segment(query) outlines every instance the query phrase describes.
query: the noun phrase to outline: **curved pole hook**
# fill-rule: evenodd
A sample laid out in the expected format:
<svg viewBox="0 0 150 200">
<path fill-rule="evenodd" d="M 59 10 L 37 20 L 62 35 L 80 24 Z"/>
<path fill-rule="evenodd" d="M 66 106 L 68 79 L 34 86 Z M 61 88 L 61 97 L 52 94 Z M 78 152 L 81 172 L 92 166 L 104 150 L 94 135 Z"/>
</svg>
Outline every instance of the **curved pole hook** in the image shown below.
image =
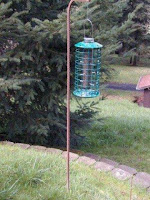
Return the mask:
<svg viewBox="0 0 150 200">
<path fill-rule="evenodd" d="M 76 1 L 78 2 L 82 2 L 84 3 L 92 1 L 90 0 L 70 0 L 67 10 L 67 189 L 69 192 L 70 186 L 70 11 L 72 3 Z"/>
</svg>

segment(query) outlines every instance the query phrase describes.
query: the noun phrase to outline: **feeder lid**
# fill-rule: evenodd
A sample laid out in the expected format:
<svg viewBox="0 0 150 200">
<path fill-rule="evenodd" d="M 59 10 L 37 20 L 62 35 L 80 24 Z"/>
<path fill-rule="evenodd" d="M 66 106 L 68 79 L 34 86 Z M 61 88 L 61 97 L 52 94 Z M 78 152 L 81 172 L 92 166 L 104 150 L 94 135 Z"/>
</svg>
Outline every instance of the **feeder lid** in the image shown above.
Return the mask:
<svg viewBox="0 0 150 200">
<path fill-rule="evenodd" d="M 78 42 L 80 43 L 75 44 L 75 47 L 82 48 L 93 49 L 97 48 L 101 48 L 104 46 L 96 42 L 94 42 L 94 38 L 84 38 L 84 41 L 82 42 Z"/>
</svg>

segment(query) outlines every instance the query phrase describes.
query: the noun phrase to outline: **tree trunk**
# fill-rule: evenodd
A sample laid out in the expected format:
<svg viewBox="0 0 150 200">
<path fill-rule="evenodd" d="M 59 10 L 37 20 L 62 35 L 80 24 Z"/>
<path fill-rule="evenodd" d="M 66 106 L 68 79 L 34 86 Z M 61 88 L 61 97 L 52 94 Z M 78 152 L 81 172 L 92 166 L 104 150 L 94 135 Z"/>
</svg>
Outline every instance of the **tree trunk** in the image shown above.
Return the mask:
<svg viewBox="0 0 150 200">
<path fill-rule="evenodd" d="M 137 66 L 137 56 L 135 55 L 133 59 L 133 65 L 132 63 L 133 66 Z"/>
<path fill-rule="evenodd" d="M 130 65 L 135 66 L 137 66 L 137 61 L 138 63 L 139 58 L 136 54 L 135 56 L 131 56 L 130 61 Z"/>
<path fill-rule="evenodd" d="M 130 58 L 130 63 L 132 66 L 132 55 Z"/>
</svg>

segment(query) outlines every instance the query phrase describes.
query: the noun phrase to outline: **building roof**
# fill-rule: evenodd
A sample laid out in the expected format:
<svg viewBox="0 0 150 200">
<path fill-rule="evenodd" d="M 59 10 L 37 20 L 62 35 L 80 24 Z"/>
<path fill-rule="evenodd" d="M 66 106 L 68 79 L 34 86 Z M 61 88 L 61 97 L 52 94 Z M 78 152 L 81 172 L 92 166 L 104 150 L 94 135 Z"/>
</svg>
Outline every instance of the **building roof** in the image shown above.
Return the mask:
<svg viewBox="0 0 150 200">
<path fill-rule="evenodd" d="M 137 90 L 141 90 L 150 88 L 150 75 L 146 75 L 140 78 L 136 88 Z"/>
</svg>

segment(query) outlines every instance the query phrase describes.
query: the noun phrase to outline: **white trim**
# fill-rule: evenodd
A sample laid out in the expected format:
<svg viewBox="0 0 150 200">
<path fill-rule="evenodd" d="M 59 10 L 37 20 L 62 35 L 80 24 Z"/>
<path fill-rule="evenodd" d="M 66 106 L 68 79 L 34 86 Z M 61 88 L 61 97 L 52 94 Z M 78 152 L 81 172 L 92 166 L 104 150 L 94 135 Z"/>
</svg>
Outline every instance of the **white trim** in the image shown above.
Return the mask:
<svg viewBox="0 0 150 200">
<path fill-rule="evenodd" d="M 142 76 L 141 76 L 136 87 L 136 90 L 140 90 L 142 89 L 138 89 L 140 88 L 138 87 L 140 82 L 142 78 Z"/>
</svg>

